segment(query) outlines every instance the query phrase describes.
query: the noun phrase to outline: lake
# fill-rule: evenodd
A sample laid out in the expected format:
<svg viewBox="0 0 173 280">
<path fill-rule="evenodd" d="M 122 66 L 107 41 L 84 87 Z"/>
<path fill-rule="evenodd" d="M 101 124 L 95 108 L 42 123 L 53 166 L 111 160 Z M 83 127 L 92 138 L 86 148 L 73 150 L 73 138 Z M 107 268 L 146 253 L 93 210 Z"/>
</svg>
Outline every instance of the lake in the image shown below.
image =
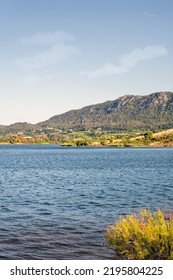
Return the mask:
<svg viewBox="0 0 173 280">
<path fill-rule="evenodd" d="M 99 259 L 112 259 L 116 258 L 113 250 L 107 246 L 104 240 L 105 229 L 121 215 L 137 212 L 140 208 L 147 208 L 153 211 L 159 208 L 167 212 L 173 208 L 173 148 L 126 148 L 86 147 L 82 148 L 62 147 L 55 145 L 0 145 L 0 259 Z"/>
</svg>

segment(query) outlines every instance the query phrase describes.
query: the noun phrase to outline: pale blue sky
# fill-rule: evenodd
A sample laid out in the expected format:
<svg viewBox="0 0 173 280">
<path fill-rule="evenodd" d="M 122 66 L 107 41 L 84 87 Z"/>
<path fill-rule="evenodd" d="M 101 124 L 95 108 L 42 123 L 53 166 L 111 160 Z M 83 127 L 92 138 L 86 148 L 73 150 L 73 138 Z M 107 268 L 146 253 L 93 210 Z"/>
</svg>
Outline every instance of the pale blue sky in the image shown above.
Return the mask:
<svg viewBox="0 0 173 280">
<path fill-rule="evenodd" d="M 8 124 L 20 121 L 25 121 L 33 123 L 47 119 L 52 116 L 72 109 L 76 109 L 88 105 L 115 99 L 126 94 L 147 94 L 158 91 L 166 90 L 173 91 L 172 67 L 173 63 L 173 41 L 172 37 L 173 21 L 172 15 L 173 11 L 173 1 L 169 0 L 65 0 L 0 0 L 0 92 L 1 96 L 0 109 L 0 124 Z"/>
</svg>

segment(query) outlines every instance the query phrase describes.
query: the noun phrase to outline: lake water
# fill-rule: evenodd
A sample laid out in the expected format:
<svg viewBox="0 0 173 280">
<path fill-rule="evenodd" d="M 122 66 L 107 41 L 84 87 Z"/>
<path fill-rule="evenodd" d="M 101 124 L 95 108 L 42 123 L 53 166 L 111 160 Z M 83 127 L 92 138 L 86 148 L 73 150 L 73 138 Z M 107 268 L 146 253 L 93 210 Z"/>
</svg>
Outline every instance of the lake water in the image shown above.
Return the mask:
<svg viewBox="0 0 173 280">
<path fill-rule="evenodd" d="M 65 148 L 54 145 L 0 145 L 0 259 L 112 259 L 116 257 L 113 250 L 107 247 L 104 240 L 104 233 L 108 225 L 114 223 L 118 216 L 137 211 L 141 208 L 147 208 L 151 210 L 162 209 L 169 212 L 173 207 L 173 148 Z"/>
</svg>

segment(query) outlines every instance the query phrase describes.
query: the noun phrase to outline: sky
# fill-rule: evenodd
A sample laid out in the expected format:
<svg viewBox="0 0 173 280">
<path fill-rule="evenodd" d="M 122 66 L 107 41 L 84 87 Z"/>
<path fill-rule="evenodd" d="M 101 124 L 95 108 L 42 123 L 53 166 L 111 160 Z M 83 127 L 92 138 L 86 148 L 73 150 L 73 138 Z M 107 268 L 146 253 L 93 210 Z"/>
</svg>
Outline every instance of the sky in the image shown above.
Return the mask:
<svg viewBox="0 0 173 280">
<path fill-rule="evenodd" d="M 173 0 L 62 0 L 0 0 L 0 93 L 1 97 L 0 108 L 0 124 L 6 125 L 17 122 L 24 122 L 35 123 L 46 120 L 55 115 L 60 114 L 72 109 L 78 109 L 88 105 L 104 102 L 108 100 L 114 100 L 125 94 L 144 95 L 159 91 L 173 91 L 172 67 L 173 63 L 173 19 L 172 15 L 173 7 Z"/>
</svg>

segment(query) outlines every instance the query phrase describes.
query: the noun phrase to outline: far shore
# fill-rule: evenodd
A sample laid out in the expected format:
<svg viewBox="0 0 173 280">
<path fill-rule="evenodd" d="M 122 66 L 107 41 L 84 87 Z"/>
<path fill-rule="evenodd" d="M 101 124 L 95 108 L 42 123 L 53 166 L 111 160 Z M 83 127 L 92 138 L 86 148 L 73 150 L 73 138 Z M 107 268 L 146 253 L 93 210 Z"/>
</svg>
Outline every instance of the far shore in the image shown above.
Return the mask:
<svg viewBox="0 0 173 280">
<path fill-rule="evenodd" d="M 61 145 L 56 143 L 0 143 L 0 145 L 14 146 L 23 145 L 23 146 L 28 145 L 39 145 L 37 146 L 45 145 L 49 146 L 50 145 L 56 145 L 60 147 L 64 147 L 71 148 L 69 147 L 78 148 L 96 147 L 115 148 L 164 148 L 173 147 L 173 145 L 138 145 L 140 146 L 134 145 L 116 145 L 84 145 L 78 145 L 78 146 L 67 144 L 66 146 L 65 144 Z"/>
<path fill-rule="evenodd" d="M 42 144 L 46 145 L 53 144 L 58 145 L 64 147 L 173 147 L 173 129 L 166 129 L 168 130 L 156 131 L 135 131 L 133 132 L 129 131 L 125 131 L 115 132 L 98 130 L 78 131 L 72 131 L 56 132 L 54 131 L 50 133 L 44 132 L 43 131 L 38 134 L 33 134 L 28 132 L 28 134 L 24 134 L 24 132 L 16 133 L 17 134 L 0 135 L 0 144 L 6 145 L 7 144 Z"/>
</svg>

